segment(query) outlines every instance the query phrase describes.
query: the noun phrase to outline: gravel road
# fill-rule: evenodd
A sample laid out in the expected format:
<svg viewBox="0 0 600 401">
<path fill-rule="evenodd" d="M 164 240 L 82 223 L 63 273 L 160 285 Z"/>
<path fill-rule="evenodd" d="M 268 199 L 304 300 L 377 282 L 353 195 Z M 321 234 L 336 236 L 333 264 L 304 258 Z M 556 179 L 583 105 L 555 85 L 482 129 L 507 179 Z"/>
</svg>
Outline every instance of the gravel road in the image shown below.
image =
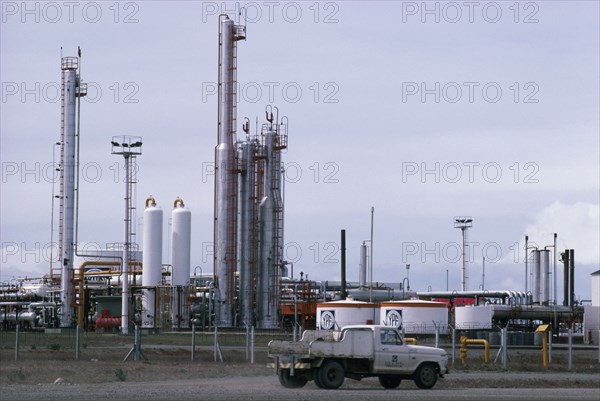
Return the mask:
<svg viewBox="0 0 600 401">
<path fill-rule="evenodd" d="M 66 399 L 89 400 L 231 400 L 316 400 L 325 398 L 329 401 L 376 400 L 402 399 L 413 400 L 476 400 L 497 401 L 516 400 L 522 401 L 533 400 L 555 401 L 574 400 L 590 400 L 597 401 L 600 387 L 600 374 L 556 373 L 521 373 L 476 372 L 450 374 L 432 390 L 418 390 L 412 382 L 403 382 L 397 390 L 386 390 L 381 387 L 376 379 L 366 379 L 360 382 L 347 379 L 339 390 L 319 390 L 311 381 L 303 389 L 288 389 L 281 387 L 274 375 L 249 377 L 245 376 L 233 376 L 213 378 L 143 382 L 117 382 L 97 384 L 50 384 L 28 385 L 4 385 L 0 387 L 0 399 L 4 401 L 19 400 L 36 400 L 61 401 Z M 543 386 L 522 388 L 507 388 L 510 382 L 522 384 L 524 380 L 532 385 L 538 383 L 551 382 L 557 387 L 549 388 Z M 481 383 L 490 383 L 488 387 L 481 387 Z"/>
</svg>

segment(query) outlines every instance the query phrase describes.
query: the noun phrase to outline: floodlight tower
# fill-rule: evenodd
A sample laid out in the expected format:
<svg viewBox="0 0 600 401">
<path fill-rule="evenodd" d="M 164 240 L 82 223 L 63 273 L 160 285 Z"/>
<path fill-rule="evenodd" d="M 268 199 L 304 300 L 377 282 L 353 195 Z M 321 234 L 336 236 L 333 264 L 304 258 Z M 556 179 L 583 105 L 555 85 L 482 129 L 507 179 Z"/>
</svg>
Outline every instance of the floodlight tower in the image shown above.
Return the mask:
<svg viewBox="0 0 600 401">
<path fill-rule="evenodd" d="M 455 217 L 454 222 L 454 228 L 460 228 L 462 233 L 462 252 L 461 291 L 468 291 L 468 282 L 467 259 L 467 229 L 472 227 L 472 221 L 473 221 L 471 217 Z"/>
<path fill-rule="evenodd" d="M 129 292 L 128 286 L 129 282 L 129 272 L 130 250 L 132 242 L 131 227 L 134 208 L 132 200 L 133 187 L 135 183 L 135 170 L 132 168 L 134 163 L 135 157 L 142 154 L 141 150 L 142 144 L 141 137 L 137 136 L 114 136 L 111 141 L 113 155 L 122 155 L 124 159 L 125 174 L 124 178 L 125 186 L 125 196 L 124 241 L 123 245 L 122 268 L 122 334 L 126 335 L 129 334 L 129 310 L 128 306 Z"/>
</svg>

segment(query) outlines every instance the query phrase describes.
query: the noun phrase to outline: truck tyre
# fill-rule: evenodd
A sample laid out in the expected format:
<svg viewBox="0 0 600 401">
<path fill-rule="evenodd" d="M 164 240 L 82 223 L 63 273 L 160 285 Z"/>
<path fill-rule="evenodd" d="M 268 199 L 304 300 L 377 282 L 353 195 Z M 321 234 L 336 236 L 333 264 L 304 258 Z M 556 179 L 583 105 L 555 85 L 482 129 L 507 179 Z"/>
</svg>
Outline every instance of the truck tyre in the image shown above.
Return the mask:
<svg viewBox="0 0 600 401">
<path fill-rule="evenodd" d="M 344 369 L 341 363 L 335 360 L 326 360 L 321 366 L 317 372 L 318 379 L 314 380 L 316 381 L 317 385 L 321 385 L 320 387 L 327 389 L 337 389 L 343 384 L 344 380 Z"/>
<path fill-rule="evenodd" d="M 401 378 L 400 376 L 390 375 L 386 375 L 382 376 L 379 376 L 379 381 L 382 386 L 387 389 L 393 389 L 397 388 L 400 384 L 401 382 Z"/>
<path fill-rule="evenodd" d="M 436 369 L 431 363 L 426 363 L 419 366 L 414 375 L 414 381 L 417 386 L 422 389 L 431 389 L 435 384 L 437 380 L 438 375 Z"/>
<path fill-rule="evenodd" d="M 302 376 L 298 376 L 296 375 L 291 377 L 289 369 L 279 369 L 278 377 L 280 384 L 287 388 L 300 388 L 306 385 L 307 381 L 306 377 Z"/>
</svg>

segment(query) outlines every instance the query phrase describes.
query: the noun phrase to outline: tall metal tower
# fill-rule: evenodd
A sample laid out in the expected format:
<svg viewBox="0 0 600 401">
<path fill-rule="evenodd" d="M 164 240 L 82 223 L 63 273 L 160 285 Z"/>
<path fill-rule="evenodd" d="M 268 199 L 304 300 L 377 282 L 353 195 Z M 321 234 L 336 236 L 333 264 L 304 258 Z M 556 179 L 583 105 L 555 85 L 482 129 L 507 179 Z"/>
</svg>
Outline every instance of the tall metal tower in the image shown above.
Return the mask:
<svg viewBox="0 0 600 401">
<path fill-rule="evenodd" d="M 461 281 L 461 291 L 468 291 L 468 256 L 469 252 L 467 250 L 468 246 L 467 237 L 467 229 L 472 227 L 472 221 L 473 221 L 471 217 L 455 217 L 454 222 L 454 228 L 458 228 L 461 229 L 462 235 L 462 258 Z"/>
<path fill-rule="evenodd" d="M 215 304 L 216 325 L 222 327 L 228 327 L 233 326 L 237 239 L 236 241 L 237 217 L 237 166 L 236 159 L 237 85 L 237 42 L 245 39 L 245 26 L 237 25 L 226 15 L 220 15 L 219 20 L 219 70 L 218 113 L 218 138 L 215 153 L 214 248 L 214 271 L 216 291 Z"/>
<path fill-rule="evenodd" d="M 62 57 L 61 62 L 62 77 L 61 90 L 61 129 L 60 150 L 60 162 L 59 166 L 60 178 L 58 244 L 60 259 L 61 306 L 60 321 L 60 327 L 71 327 L 73 322 L 75 301 L 73 287 L 73 263 L 75 245 L 74 240 L 75 215 L 76 183 L 78 155 L 78 127 L 80 104 L 80 98 L 86 95 L 86 85 L 81 83 L 78 71 L 80 66 L 81 54 L 79 50 L 79 57 Z M 52 280 L 57 282 L 59 269 L 54 267 L 51 261 L 50 270 Z"/>
<path fill-rule="evenodd" d="M 133 242 L 132 219 L 135 208 L 132 201 L 133 188 L 136 182 L 134 164 L 135 157 L 142 154 L 141 148 L 142 144 L 141 137 L 137 136 L 114 136 L 111 141 L 112 147 L 112 154 L 117 155 L 122 155 L 124 159 L 125 174 L 124 178 L 125 186 L 125 193 L 124 202 L 125 206 L 124 229 L 124 236 L 122 264 L 122 334 L 127 335 L 129 332 L 129 264 L 131 257 L 131 246 Z"/>
</svg>

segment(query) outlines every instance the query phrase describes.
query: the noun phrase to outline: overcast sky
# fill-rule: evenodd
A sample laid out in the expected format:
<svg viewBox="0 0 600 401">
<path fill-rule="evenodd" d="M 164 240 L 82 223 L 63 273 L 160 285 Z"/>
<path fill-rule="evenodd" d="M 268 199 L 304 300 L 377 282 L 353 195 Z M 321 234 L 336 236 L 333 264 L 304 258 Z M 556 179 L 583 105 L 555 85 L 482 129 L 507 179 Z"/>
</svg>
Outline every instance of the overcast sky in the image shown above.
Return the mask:
<svg viewBox="0 0 600 401">
<path fill-rule="evenodd" d="M 552 244 L 554 231 L 558 234 L 558 249 L 575 248 L 577 297 L 591 298 L 590 273 L 599 269 L 600 130 L 599 125 L 599 3 L 595 1 L 477 2 L 267 2 L 247 2 L 247 40 L 238 45 L 238 130 L 244 116 L 263 124 L 265 106 L 270 103 L 289 119 L 289 148 L 286 152 L 285 223 L 286 258 L 293 263 L 296 277 L 301 271 L 318 280 L 340 280 L 339 229 L 347 229 L 348 280 L 358 280 L 359 245 L 370 236 L 370 210 L 374 207 L 374 281 L 402 282 L 409 262 L 412 290 L 446 290 L 446 270 L 449 290 L 460 289 L 460 231 L 453 228 L 454 216 L 471 216 L 474 221 L 468 234 L 473 246 L 469 290 L 482 285 L 482 258 L 486 258 L 485 289 L 524 290 L 524 235 L 541 247 Z M 137 186 L 138 225 L 145 197 L 152 194 L 165 211 L 164 262 L 169 263 L 168 220 L 174 199 L 180 195 L 192 212 L 192 269 L 199 265 L 204 273 L 212 272 L 213 160 L 216 141 L 218 13 L 233 12 L 243 3 L 172 1 L 90 2 L 1 2 L 1 140 L 2 182 L 1 201 L 2 281 L 21 276 L 39 276 L 49 272 L 53 149 L 60 136 L 60 56 L 76 56 L 78 45 L 83 49 L 82 79 L 89 84 L 89 97 L 82 102 L 81 135 L 80 243 L 95 247 L 122 241 L 123 207 L 122 158 L 110 154 L 110 138 L 115 135 L 139 135 L 144 139 Z M 562 267 L 558 266 L 558 302 L 562 302 Z"/>
</svg>

